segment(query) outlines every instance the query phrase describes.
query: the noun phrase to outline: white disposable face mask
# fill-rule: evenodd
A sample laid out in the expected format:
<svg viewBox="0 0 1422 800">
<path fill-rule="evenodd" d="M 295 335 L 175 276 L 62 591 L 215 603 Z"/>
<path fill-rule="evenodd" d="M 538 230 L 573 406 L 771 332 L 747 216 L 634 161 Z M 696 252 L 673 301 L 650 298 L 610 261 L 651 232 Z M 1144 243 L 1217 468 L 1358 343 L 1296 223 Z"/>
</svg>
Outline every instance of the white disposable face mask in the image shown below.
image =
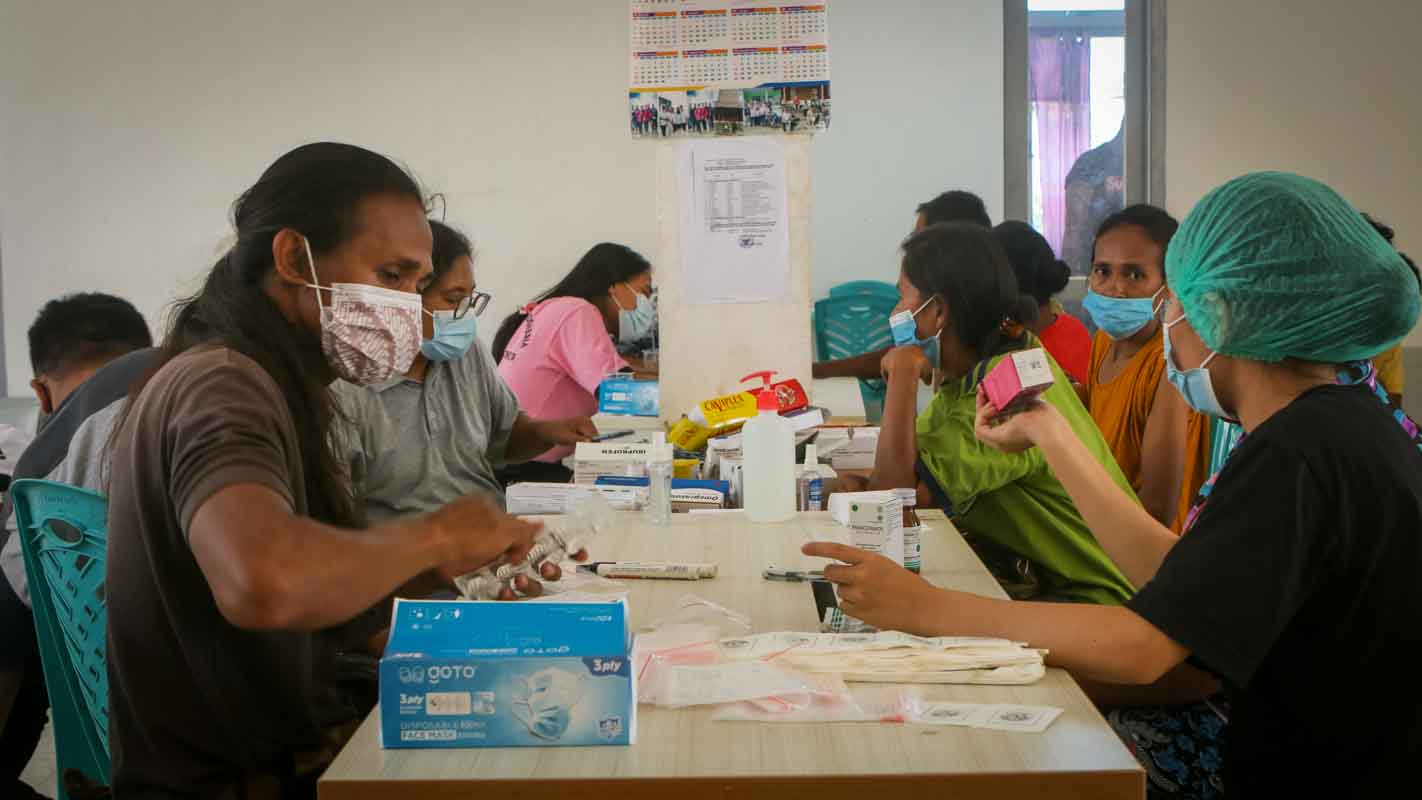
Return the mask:
<svg viewBox="0 0 1422 800">
<path fill-rule="evenodd" d="M 307 239 L 304 243 L 313 282 L 307 287 L 315 289 L 320 310 L 322 350 L 327 362 L 340 378 L 357 385 L 370 385 L 380 383 L 409 370 L 422 344 L 422 300 L 419 294 L 391 290 L 364 284 L 334 284 L 329 287 L 320 286 L 310 245 Z M 329 304 L 322 301 L 322 291 L 332 292 Z"/>
</svg>

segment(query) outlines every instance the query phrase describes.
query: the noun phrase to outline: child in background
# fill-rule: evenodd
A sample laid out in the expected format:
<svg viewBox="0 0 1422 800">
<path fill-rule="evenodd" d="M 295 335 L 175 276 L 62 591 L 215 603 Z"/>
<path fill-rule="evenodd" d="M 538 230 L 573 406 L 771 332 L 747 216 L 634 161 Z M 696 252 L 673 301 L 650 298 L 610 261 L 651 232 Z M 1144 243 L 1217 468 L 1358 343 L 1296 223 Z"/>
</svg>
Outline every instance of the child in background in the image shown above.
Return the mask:
<svg viewBox="0 0 1422 800">
<path fill-rule="evenodd" d="M 1179 533 L 1191 501 L 1206 475 L 1209 457 L 1209 427 L 1206 418 L 1189 410 L 1176 392 L 1170 391 L 1166 380 L 1161 327 L 1157 317 L 1166 291 L 1164 260 L 1170 240 L 1178 227 L 1177 221 L 1163 210 L 1147 205 L 1134 205 L 1106 218 L 1098 229 L 1089 291 L 1084 306 L 1099 329 L 1093 343 L 1084 399 L 1111 450 L 1148 512 L 1163 524 Z"/>
</svg>

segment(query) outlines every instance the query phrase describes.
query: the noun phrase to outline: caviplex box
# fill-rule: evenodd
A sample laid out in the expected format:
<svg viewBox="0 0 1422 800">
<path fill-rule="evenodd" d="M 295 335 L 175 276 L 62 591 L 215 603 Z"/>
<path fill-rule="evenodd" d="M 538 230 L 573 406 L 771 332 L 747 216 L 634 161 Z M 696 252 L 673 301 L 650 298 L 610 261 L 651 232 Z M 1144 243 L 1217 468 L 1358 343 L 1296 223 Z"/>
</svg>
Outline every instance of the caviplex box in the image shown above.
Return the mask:
<svg viewBox="0 0 1422 800">
<path fill-rule="evenodd" d="M 379 697 L 383 748 L 436 748 L 625 745 L 635 742 L 636 693 L 628 656 L 629 642 L 625 601 L 591 603 L 423 601 L 396 600 L 389 643 L 379 669 Z"/>
</svg>

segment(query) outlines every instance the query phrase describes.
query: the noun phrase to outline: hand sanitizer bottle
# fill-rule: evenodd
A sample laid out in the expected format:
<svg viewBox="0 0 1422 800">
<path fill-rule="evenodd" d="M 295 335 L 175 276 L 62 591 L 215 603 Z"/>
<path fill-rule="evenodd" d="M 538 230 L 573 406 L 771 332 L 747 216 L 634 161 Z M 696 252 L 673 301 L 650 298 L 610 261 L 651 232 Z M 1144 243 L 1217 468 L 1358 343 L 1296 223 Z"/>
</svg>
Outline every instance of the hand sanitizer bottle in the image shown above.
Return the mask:
<svg viewBox="0 0 1422 800">
<path fill-rule="evenodd" d="M 746 376 L 742 382 L 758 378 L 762 380 L 762 390 L 757 397 L 757 416 L 746 422 L 742 431 L 744 459 L 744 505 L 747 518 L 753 522 L 780 522 L 792 518 L 796 510 L 795 486 L 794 431 L 791 423 L 779 415 L 779 405 L 774 391 L 770 386 L 773 372 L 763 371 Z"/>
</svg>

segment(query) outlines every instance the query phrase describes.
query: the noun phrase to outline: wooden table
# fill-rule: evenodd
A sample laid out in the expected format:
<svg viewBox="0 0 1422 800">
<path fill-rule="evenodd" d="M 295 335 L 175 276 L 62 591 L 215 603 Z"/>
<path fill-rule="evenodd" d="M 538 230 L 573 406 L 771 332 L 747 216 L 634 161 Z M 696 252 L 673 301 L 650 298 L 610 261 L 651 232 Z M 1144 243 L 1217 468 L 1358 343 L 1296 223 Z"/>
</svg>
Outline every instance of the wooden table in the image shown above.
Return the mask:
<svg viewBox="0 0 1422 800">
<path fill-rule="evenodd" d="M 639 710 L 637 744 L 630 747 L 381 750 L 377 708 L 319 782 L 322 800 L 372 800 L 376 798 L 640 798 L 813 797 L 870 800 L 876 796 L 952 798 L 1144 798 L 1145 776 L 1136 762 L 1067 673 L 1052 668 L 1039 684 L 1013 687 L 922 687 L 925 699 L 1057 706 L 1066 712 L 1043 734 L 885 724 L 818 725 L 710 722 L 710 708 L 672 710 L 643 706 Z M 643 626 L 688 592 L 751 616 L 756 632 L 817 629 L 810 585 L 765 581 L 760 574 L 765 566 L 819 567 L 797 551 L 815 529 L 833 525 L 827 514 L 805 514 L 780 525 L 752 525 L 741 514 L 677 515 L 668 528 L 653 528 L 631 513 L 626 529 L 600 539 L 592 553 L 596 560 L 634 559 L 715 562 L 721 567 L 718 579 L 694 582 L 629 581 L 631 624 Z M 924 575 L 935 584 L 995 597 L 1005 595 L 944 516 L 925 510 Z"/>
</svg>

